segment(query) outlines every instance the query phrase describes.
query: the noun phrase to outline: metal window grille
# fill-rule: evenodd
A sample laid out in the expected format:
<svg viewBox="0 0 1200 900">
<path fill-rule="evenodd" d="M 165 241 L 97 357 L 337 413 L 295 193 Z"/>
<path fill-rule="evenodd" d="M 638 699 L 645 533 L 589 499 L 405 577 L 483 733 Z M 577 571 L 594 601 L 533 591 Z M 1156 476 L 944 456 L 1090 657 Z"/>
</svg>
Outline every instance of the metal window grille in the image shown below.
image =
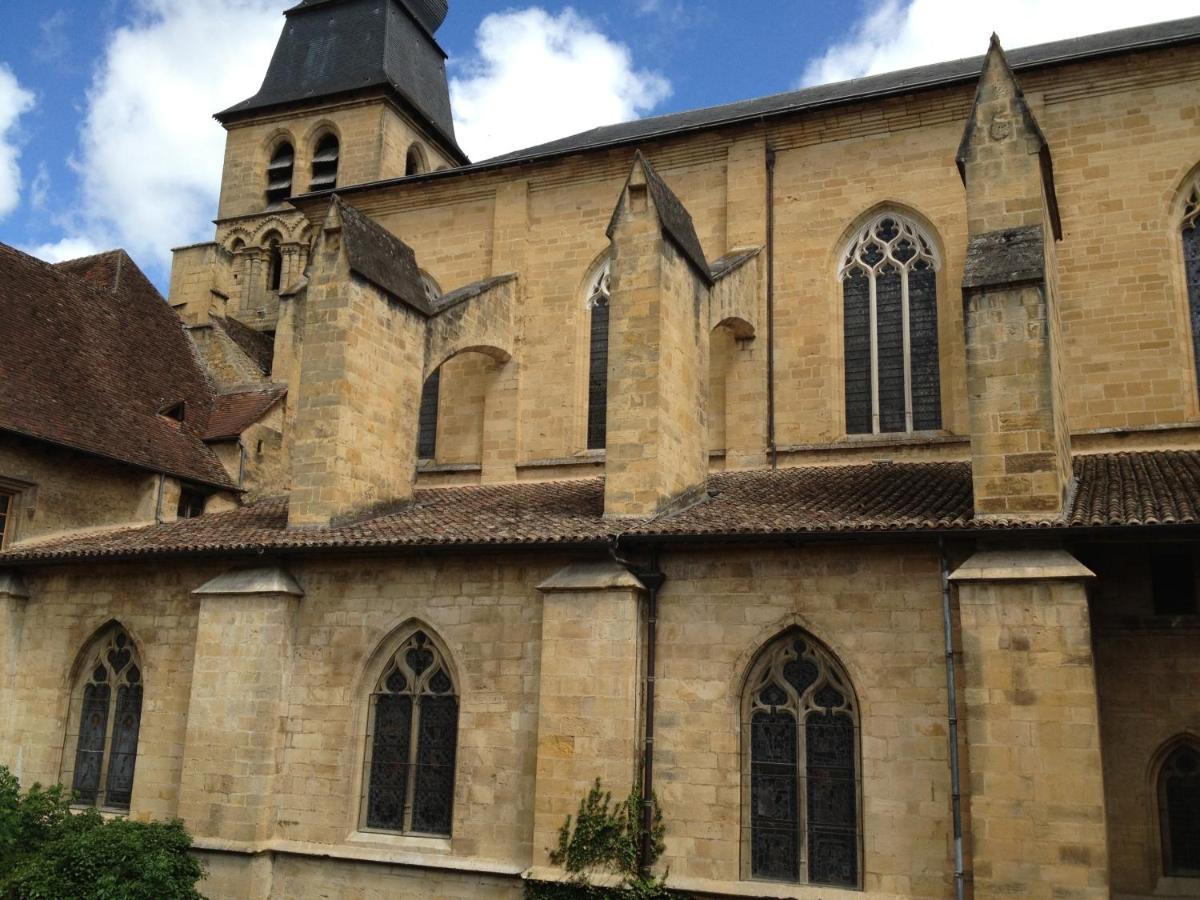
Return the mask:
<svg viewBox="0 0 1200 900">
<path fill-rule="evenodd" d="M 777 641 L 756 665 L 749 682 L 746 723 L 749 747 L 748 802 L 748 869 L 753 879 L 850 887 L 860 886 L 861 834 L 858 715 L 847 677 L 833 658 L 808 637 L 794 630 Z"/>
<path fill-rule="evenodd" d="M 608 370 L 610 327 L 610 296 L 611 262 L 605 261 L 591 282 L 587 303 L 590 314 L 587 441 L 587 449 L 604 449 L 606 445 L 607 424 Z"/>
<path fill-rule="evenodd" d="M 73 767 L 70 780 L 77 803 L 127 812 L 131 802 L 137 753 L 144 688 L 141 669 L 131 640 L 123 629 L 115 626 L 100 642 L 83 667 L 83 683 L 77 693 L 79 712 Z"/>
<path fill-rule="evenodd" d="M 915 224 L 893 213 L 878 215 L 857 233 L 843 257 L 840 275 L 843 287 L 846 427 L 849 434 L 890 433 L 940 429 L 941 419 L 936 286 L 937 259 L 931 242 Z"/>
<path fill-rule="evenodd" d="M 363 822 L 368 829 L 427 835 L 450 836 L 452 824 L 459 702 L 446 660 L 424 631 L 416 631 L 389 660 L 371 698 L 370 731 L 367 742 L 369 756 L 365 769 L 368 775 Z"/>
</svg>

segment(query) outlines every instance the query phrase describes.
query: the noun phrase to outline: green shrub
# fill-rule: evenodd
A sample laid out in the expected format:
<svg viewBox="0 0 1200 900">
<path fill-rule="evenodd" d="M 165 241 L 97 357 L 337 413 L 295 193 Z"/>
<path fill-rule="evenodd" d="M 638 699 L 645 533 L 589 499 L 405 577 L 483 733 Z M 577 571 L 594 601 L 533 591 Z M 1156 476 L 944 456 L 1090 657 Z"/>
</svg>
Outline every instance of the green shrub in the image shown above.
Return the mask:
<svg viewBox="0 0 1200 900">
<path fill-rule="evenodd" d="M 527 881 L 525 891 L 526 900 L 655 900 L 672 896 L 665 886 L 666 878 L 643 877 L 638 866 L 644 832 L 642 813 L 643 797 L 640 784 L 635 784 L 628 798 L 613 806 L 611 793 L 604 791 L 598 778 L 582 802 L 575 817 L 568 816 L 559 832 L 557 847 L 550 852 L 550 863 L 563 867 L 569 877 L 565 882 Z M 653 816 L 650 831 L 650 865 L 657 861 L 664 849 L 663 838 L 665 832 L 661 809 L 656 798 L 652 794 Z M 598 874 L 614 876 L 620 880 L 620 887 L 602 887 L 591 884 L 591 876 Z"/>
<path fill-rule="evenodd" d="M 181 822 L 145 823 L 121 819 L 106 819 L 94 809 L 72 812 L 68 793 L 61 785 L 46 789 L 36 784 L 22 795 L 18 781 L 8 770 L 0 766 L 0 900 L 60 900 L 67 897 L 82 900 L 204 900 L 194 885 L 205 876 L 202 865 L 189 854 L 191 839 Z"/>
</svg>

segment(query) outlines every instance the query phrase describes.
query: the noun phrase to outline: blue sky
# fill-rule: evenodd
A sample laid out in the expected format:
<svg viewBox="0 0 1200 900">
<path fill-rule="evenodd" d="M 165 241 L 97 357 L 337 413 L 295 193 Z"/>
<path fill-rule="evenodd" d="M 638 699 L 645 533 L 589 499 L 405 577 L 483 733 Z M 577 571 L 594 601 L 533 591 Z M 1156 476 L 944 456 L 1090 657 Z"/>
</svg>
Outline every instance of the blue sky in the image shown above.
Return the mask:
<svg viewBox="0 0 1200 900">
<path fill-rule="evenodd" d="M 1142 0 L 1136 5 L 1074 0 L 1009 0 L 1004 5 L 960 0 L 634 0 L 504 3 L 451 0 L 449 17 L 437 36 L 447 51 L 460 141 L 472 158 L 482 158 L 612 121 L 721 103 L 818 83 L 982 53 L 993 29 L 1009 47 L 1199 13 L 1198 0 Z M 0 5 L 0 240 L 53 260 L 123 245 L 165 287 L 170 246 L 211 238 L 224 135 L 210 113 L 255 93 L 281 26 L 285 0 L 1 0 Z"/>
</svg>

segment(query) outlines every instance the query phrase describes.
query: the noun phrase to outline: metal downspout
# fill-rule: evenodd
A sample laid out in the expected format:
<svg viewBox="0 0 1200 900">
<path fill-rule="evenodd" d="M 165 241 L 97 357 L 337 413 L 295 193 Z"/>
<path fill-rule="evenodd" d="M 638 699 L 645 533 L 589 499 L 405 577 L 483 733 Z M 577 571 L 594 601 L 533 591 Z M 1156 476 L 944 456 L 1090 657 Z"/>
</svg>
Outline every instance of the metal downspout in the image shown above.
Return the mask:
<svg viewBox="0 0 1200 900">
<path fill-rule="evenodd" d="M 768 146 L 766 153 L 766 202 L 767 226 L 766 243 L 767 265 L 767 363 L 768 445 L 772 470 L 778 467 L 778 451 L 776 435 L 775 351 L 774 282 L 775 254 L 774 242 L 775 222 L 775 179 L 776 151 Z"/>
<path fill-rule="evenodd" d="M 658 602 L 659 591 L 667 578 L 657 566 L 657 551 L 654 551 L 650 571 L 636 573 L 647 589 L 647 624 L 646 639 L 647 645 L 645 699 L 644 747 L 642 789 L 642 844 L 640 850 L 640 868 L 644 877 L 649 877 L 652 853 L 652 830 L 654 822 L 653 780 L 654 772 L 655 697 Z"/>
<path fill-rule="evenodd" d="M 961 780 L 958 731 L 956 657 L 954 638 L 949 565 L 945 550 L 944 539 L 939 538 L 938 545 L 941 579 L 948 705 L 948 716 L 953 836 L 954 840 L 954 879 L 956 900 L 965 900 L 965 874 L 961 796 Z"/>
</svg>

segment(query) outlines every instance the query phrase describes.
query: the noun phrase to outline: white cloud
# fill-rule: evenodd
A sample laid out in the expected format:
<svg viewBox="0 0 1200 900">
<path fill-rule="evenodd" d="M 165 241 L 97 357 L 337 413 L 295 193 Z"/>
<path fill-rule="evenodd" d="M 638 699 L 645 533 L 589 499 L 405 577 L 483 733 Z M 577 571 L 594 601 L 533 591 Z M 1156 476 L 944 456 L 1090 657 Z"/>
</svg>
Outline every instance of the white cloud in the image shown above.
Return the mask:
<svg viewBox="0 0 1200 900">
<path fill-rule="evenodd" d="M 22 87 L 10 69 L 0 63 L 0 218 L 6 215 L 17 207 L 20 198 L 21 174 L 18 162 L 20 152 L 14 133 L 20 117 L 34 107 L 35 99 L 33 94 Z"/>
<path fill-rule="evenodd" d="M 225 133 L 210 115 L 250 96 L 259 86 L 282 27 L 281 4 L 276 0 L 137 0 L 135 20 L 111 33 L 89 92 L 76 165 L 82 184 L 83 200 L 65 240 L 54 246 L 122 246 L 149 264 L 167 266 L 170 247 L 211 238 L 223 158 Z"/>
<path fill-rule="evenodd" d="M 1189 16 L 1196 14 L 1196 0 L 1141 0 L 1135 3 L 1097 2 L 1090 0 L 1011 0 L 1001 3 L 968 3 L 961 0 L 884 0 L 875 11 L 855 24 L 849 38 L 834 45 L 806 67 L 801 83 L 807 85 L 827 83 L 985 53 L 990 34 L 995 30 L 1006 49 Z"/>
<path fill-rule="evenodd" d="M 47 262 L 54 263 L 92 255 L 100 252 L 105 248 L 94 243 L 86 237 L 69 237 L 56 242 L 21 248 L 25 253 Z"/>
<path fill-rule="evenodd" d="M 477 57 L 465 63 L 450 84 L 458 138 L 465 151 L 474 159 L 482 159 L 604 125 L 630 120 L 653 109 L 670 95 L 671 85 L 661 74 L 635 67 L 629 48 L 604 35 L 595 24 L 569 8 L 555 16 L 537 7 L 488 15 L 481 23 L 476 34 Z"/>
</svg>

